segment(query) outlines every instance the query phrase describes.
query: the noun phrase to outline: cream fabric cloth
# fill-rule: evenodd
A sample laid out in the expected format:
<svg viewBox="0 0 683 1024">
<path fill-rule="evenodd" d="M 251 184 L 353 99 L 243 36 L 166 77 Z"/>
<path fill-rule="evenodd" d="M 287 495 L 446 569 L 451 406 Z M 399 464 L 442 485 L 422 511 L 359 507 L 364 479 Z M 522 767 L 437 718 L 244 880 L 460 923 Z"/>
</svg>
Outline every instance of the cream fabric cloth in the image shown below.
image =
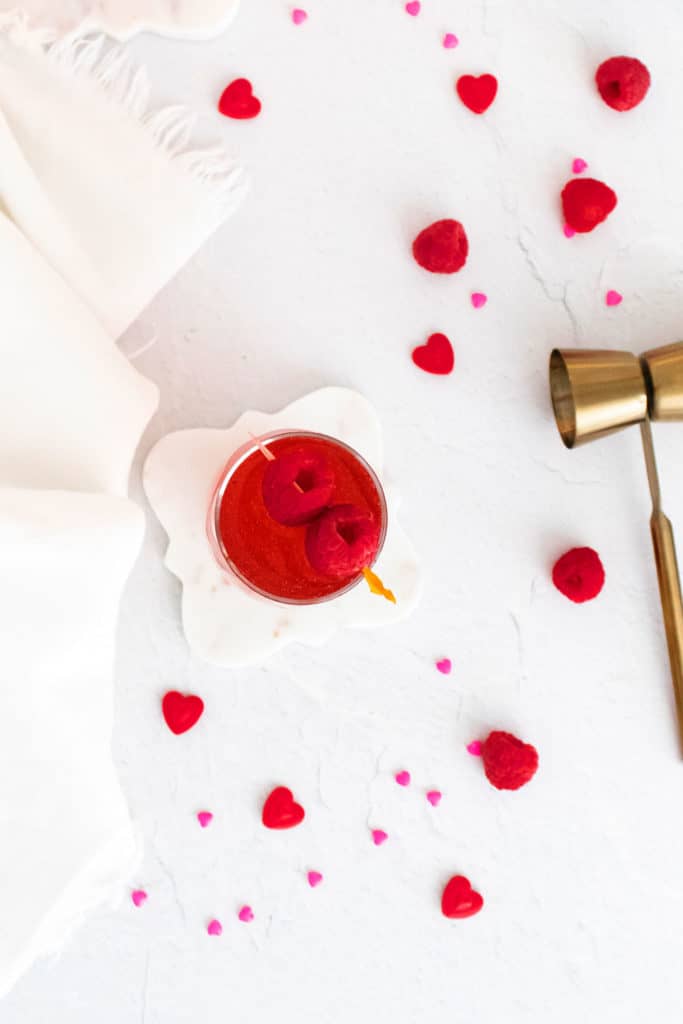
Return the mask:
<svg viewBox="0 0 683 1024">
<path fill-rule="evenodd" d="M 119 39 L 127 39 L 138 31 L 147 30 L 166 35 L 187 38 L 205 39 L 216 35 L 227 28 L 237 12 L 239 0 L 22 0 L 22 10 L 26 11 L 32 26 L 55 28 L 62 36 L 75 30 L 82 33 L 88 31 L 104 32 Z M 0 13 L 16 7 L 16 0 L 0 0 Z"/>
<path fill-rule="evenodd" d="M 126 497 L 130 467 L 140 437 L 157 404 L 157 389 L 131 366 L 114 342 L 155 294 L 237 204 L 244 186 L 241 174 L 220 149 L 186 153 L 190 121 L 176 109 L 149 115 L 146 79 L 101 40 L 72 40 L 44 48 L 45 38 L 28 32 L 20 18 L 0 18 L 0 564 L 0 648 L 2 655 L 0 715 L 0 995 L 41 954 L 58 949 L 87 910 L 119 893 L 138 857 L 138 845 L 111 761 L 112 684 L 116 623 L 120 595 L 140 547 L 144 528 L 143 513 Z"/>
</svg>

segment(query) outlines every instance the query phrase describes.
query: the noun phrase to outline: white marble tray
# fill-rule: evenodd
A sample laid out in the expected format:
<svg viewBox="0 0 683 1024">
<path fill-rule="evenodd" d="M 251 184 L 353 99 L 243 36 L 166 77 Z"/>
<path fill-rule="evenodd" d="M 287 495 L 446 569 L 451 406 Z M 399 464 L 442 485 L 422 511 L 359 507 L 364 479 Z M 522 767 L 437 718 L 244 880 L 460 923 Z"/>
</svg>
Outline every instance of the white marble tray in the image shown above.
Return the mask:
<svg viewBox="0 0 683 1024">
<path fill-rule="evenodd" d="M 0 0 L 0 14 L 19 12 L 25 13 L 32 28 L 54 29 L 61 35 L 76 32 L 100 31 L 124 41 L 140 31 L 149 31 L 173 37 L 205 39 L 218 35 L 228 26 L 237 12 L 240 0 L 19 0 Z"/>
<path fill-rule="evenodd" d="M 149 501 L 169 536 L 166 566 L 183 582 L 183 624 L 190 647 L 207 661 L 227 667 L 258 663 L 293 641 L 320 647 L 339 627 L 352 626 L 369 628 L 400 621 L 408 616 L 419 598 L 420 572 L 414 548 L 396 520 L 397 496 L 383 479 L 389 514 L 388 534 L 375 570 L 396 595 L 396 606 L 372 593 L 363 583 L 334 600 L 311 606 L 284 605 L 253 595 L 217 565 L 206 534 L 206 513 L 215 483 L 230 455 L 253 436 L 283 429 L 301 429 L 325 433 L 343 440 L 362 454 L 381 477 L 382 443 L 380 422 L 372 405 L 358 393 L 342 388 L 325 388 L 307 395 L 274 415 L 249 410 L 228 430 L 194 429 L 169 434 L 153 448 L 144 466 L 144 485 Z"/>
</svg>

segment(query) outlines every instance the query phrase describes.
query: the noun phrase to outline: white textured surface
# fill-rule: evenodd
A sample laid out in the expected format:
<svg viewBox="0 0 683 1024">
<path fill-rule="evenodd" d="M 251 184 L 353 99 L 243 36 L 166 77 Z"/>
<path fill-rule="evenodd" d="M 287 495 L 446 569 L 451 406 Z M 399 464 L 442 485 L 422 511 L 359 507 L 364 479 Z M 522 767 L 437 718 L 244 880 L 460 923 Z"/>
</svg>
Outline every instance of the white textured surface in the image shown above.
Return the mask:
<svg viewBox="0 0 683 1024">
<path fill-rule="evenodd" d="M 163 35 L 204 39 L 214 36 L 227 27 L 237 12 L 239 0 L 0 0 L 0 15 L 5 11 L 12 12 L 19 10 L 25 12 L 32 27 L 54 29 L 59 33 L 103 31 L 119 39 L 126 39 L 146 29 Z"/>
<path fill-rule="evenodd" d="M 190 647 L 201 659 L 226 667 L 239 667 L 262 663 L 275 653 L 296 642 L 319 647 L 345 626 L 370 628 L 398 623 L 413 612 L 420 591 L 420 571 L 416 553 L 398 520 L 399 496 L 389 487 L 382 473 L 383 445 L 381 422 L 371 404 L 359 393 L 343 388 L 323 388 L 298 399 L 273 416 L 257 411 L 246 412 L 228 430 L 198 429 L 171 432 L 154 447 L 144 464 L 144 491 L 170 538 L 164 564 L 183 582 L 183 627 Z M 307 606 L 284 605 L 254 596 L 218 565 L 206 533 L 207 509 L 216 484 L 230 456 L 253 438 L 291 429 L 323 433 L 343 441 L 360 453 L 383 480 L 388 510 L 388 527 L 386 539 L 375 570 L 396 595 L 395 604 L 373 594 L 363 582 L 337 599 Z"/>
<path fill-rule="evenodd" d="M 274 409 L 322 383 L 356 386 L 376 404 L 387 432 L 386 466 L 404 494 L 402 518 L 426 561 L 426 594 L 411 621 L 379 633 L 345 632 L 320 651 L 291 648 L 260 669 L 229 672 L 207 668 L 189 654 L 179 624 L 180 588 L 160 563 L 166 539 L 151 517 L 147 551 L 127 595 L 119 656 L 117 759 L 133 810 L 147 838 L 147 858 L 137 883 L 149 889 L 148 904 L 94 917 L 55 965 L 38 966 L 2 1005 L 2 1024 L 201 1024 L 294 1022 L 575 1024 L 578 1019 L 614 1024 L 678 1021 L 681 1002 L 683 767 L 677 759 L 666 661 L 647 526 L 646 486 L 636 432 L 566 453 L 552 423 L 546 392 L 546 353 L 556 343 L 646 347 L 679 337 L 683 280 L 680 110 L 682 13 L 673 4 L 578 0 L 571 4 L 426 2 L 418 20 L 404 15 L 401 0 L 359 4 L 310 2 L 307 24 L 294 29 L 281 2 L 263 0 L 245 7 L 227 38 L 199 47 L 144 40 L 133 47 L 168 79 L 168 92 L 209 108 L 228 79 L 247 73 L 265 104 L 260 120 L 222 125 L 252 170 L 255 188 L 239 214 L 156 304 L 126 343 L 131 351 L 158 331 L 159 343 L 137 362 L 162 388 L 162 406 L 144 448 L 173 428 L 231 423 L 244 407 Z M 532 785 L 515 795 L 493 792 L 463 745 L 492 726 L 512 727 L 540 749 L 541 767 Z M 619 192 L 620 205 L 607 223 L 587 238 L 564 239 L 556 199 L 575 155 Z M 453 280 L 427 278 L 409 259 L 411 237 L 431 218 L 460 215 L 472 240 L 469 265 Z M 654 85 L 644 105 L 626 116 L 612 113 L 596 99 L 590 75 L 601 58 L 626 51 L 650 65 Z M 608 570 L 601 599 L 579 609 L 554 592 L 547 576 L 554 557 L 575 542 L 596 546 Z M 289 784 L 308 809 L 307 823 L 289 835 L 264 834 L 257 817 L 262 796 L 275 781 Z M 656 429 L 666 503 L 683 544 L 682 427 Z M 441 882 L 455 870 L 466 872 L 488 900 L 484 912 L 468 922 L 446 922 L 437 911 Z M 160 727 L 158 698 L 170 686 L 202 693 L 208 710 L 195 731 L 178 739 Z M 495 70 L 501 81 L 499 99 L 483 120 L 467 114 L 452 95 L 457 72 Z M 456 374 L 440 381 L 417 373 L 408 350 L 436 328 L 450 334 L 456 349 Z M 224 937 L 208 940 L 204 925 L 213 914 L 223 919 Z M 607 310 L 601 297 L 609 286 L 625 293 L 623 305 Z M 432 660 L 447 653 L 455 664 L 450 678 L 436 674 Z M 434 785 L 446 794 L 439 809 L 430 809 L 422 793 Z M 395 786 L 391 774 L 406 766 L 414 775 L 408 791 Z M 450 29 L 462 40 L 456 51 L 442 51 L 439 37 Z M 233 915 L 248 900 L 258 916 L 248 927 Z M 192 815 L 206 806 L 217 818 L 202 832 Z M 367 838 L 376 824 L 392 836 L 379 850 Z M 313 892 L 302 875 L 311 866 L 326 874 Z M 472 311 L 469 291 L 488 292 L 488 306 Z"/>
</svg>

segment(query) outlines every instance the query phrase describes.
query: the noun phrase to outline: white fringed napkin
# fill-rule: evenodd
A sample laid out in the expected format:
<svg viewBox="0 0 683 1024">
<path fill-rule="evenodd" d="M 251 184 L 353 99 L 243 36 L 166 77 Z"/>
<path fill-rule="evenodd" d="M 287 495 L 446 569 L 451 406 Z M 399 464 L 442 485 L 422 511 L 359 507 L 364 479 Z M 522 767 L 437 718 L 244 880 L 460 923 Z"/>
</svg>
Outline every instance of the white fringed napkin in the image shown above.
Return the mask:
<svg viewBox="0 0 683 1024">
<path fill-rule="evenodd" d="M 156 407 L 157 389 L 134 369 L 116 347 L 115 339 L 238 203 L 243 185 L 241 174 L 220 149 L 186 152 L 191 123 L 177 108 L 149 115 L 146 77 L 101 40 L 70 40 L 45 47 L 45 38 L 28 31 L 21 18 L 0 16 L 0 575 L 0 644 L 3 678 L 0 705 L 0 995 L 41 954 L 58 949 L 87 910 L 118 893 L 136 861 L 138 846 L 110 758 L 114 642 L 119 598 L 143 537 L 143 514 L 126 497 L 130 465 L 142 432 Z"/>
</svg>

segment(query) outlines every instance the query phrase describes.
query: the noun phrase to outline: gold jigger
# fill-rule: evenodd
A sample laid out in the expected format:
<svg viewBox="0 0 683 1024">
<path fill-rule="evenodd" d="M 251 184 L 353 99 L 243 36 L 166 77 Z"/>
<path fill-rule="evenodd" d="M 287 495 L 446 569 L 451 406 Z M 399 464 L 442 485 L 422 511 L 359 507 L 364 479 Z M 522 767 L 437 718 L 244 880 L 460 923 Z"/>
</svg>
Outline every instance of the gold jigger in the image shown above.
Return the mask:
<svg viewBox="0 0 683 1024">
<path fill-rule="evenodd" d="M 635 423 L 640 425 L 652 505 L 652 513 L 650 522 L 677 714 L 680 750 L 683 757 L 683 602 L 672 527 L 661 506 L 661 497 L 650 420 L 683 421 L 683 341 L 646 352 L 640 358 L 628 352 L 601 350 L 553 350 L 550 359 L 550 388 L 555 416 L 562 439 L 568 448 L 593 440 Z"/>
</svg>

